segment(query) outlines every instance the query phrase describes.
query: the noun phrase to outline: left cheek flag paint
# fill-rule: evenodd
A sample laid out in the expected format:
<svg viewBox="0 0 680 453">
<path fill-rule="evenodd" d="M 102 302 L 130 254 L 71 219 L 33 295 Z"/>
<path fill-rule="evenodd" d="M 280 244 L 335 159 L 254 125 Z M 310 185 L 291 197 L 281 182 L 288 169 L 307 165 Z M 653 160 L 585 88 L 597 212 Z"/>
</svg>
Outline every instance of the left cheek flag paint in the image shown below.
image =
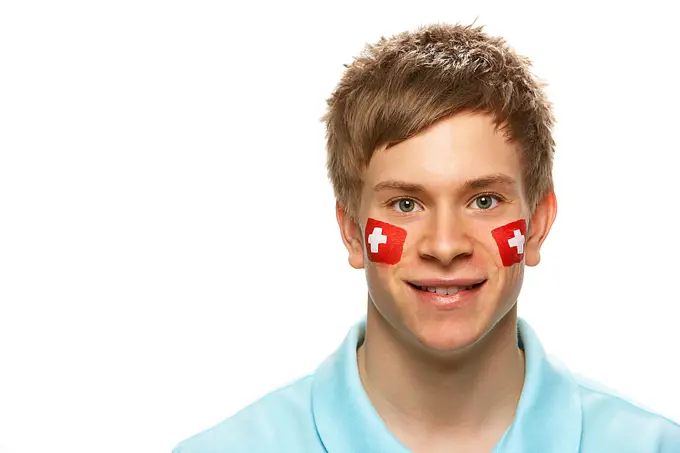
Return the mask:
<svg viewBox="0 0 680 453">
<path fill-rule="evenodd" d="M 526 221 L 521 219 L 492 230 L 492 234 L 498 246 L 501 258 L 504 266 L 511 266 L 516 263 L 520 263 L 524 255 L 524 249 L 526 229 Z"/>
<path fill-rule="evenodd" d="M 395 264 L 399 262 L 403 251 L 403 247 L 406 237 L 406 230 L 397 226 L 384 222 L 370 218 L 368 218 L 365 230 L 365 242 L 369 260 L 376 263 Z"/>
</svg>

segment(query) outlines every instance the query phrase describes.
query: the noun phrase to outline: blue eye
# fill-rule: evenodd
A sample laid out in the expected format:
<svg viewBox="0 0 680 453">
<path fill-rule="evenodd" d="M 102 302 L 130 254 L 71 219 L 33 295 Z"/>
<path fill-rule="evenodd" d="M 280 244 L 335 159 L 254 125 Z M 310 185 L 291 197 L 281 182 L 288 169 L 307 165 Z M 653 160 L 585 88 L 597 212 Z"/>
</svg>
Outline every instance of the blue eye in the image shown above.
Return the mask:
<svg viewBox="0 0 680 453">
<path fill-rule="evenodd" d="M 401 213 L 409 213 L 414 212 L 418 204 L 414 200 L 407 198 L 403 198 L 399 199 L 393 201 L 392 204 L 397 207 L 397 211 Z"/>
<path fill-rule="evenodd" d="M 497 206 L 499 201 L 498 197 L 488 194 L 477 196 L 473 202 L 473 203 L 478 209 L 483 210 L 488 210 L 493 208 Z"/>
</svg>

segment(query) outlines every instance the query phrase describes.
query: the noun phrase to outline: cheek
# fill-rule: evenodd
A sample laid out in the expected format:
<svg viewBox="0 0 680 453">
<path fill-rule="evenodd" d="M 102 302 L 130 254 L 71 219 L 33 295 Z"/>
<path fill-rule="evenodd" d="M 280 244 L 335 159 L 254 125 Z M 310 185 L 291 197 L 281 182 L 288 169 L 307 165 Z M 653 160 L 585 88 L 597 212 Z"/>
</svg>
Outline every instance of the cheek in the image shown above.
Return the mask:
<svg viewBox="0 0 680 453">
<path fill-rule="evenodd" d="M 518 265 L 519 266 L 505 267 L 503 272 L 504 272 L 503 286 L 501 300 L 505 301 L 505 307 L 511 307 L 518 299 L 523 282 L 524 270 L 524 266 Z"/>
<path fill-rule="evenodd" d="M 372 290 L 384 292 L 393 293 L 399 289 L 399 283 L 403 281 L 403 276 L 409 274 L 404 270 L 408 270 L 410 261 L 405 255 L 404 259 L 397 264 L 393 265 L 389 265 L 382 263 L 369 262 L 365 269 L 366 279 L 368 286 L 374 288 Z"/>
<path fill-rule="evenodd" d="M 491 229 L 486 229 L 486 231 L 481 231 L 474 236 L 474 251 L 472 255 L 472 262 L 475 267 L 484 268 L 489 272 L 493 272 L 493 270 L 502 271 L 504 267 L 501 256 L 500 257 L 498 246 L 491 233 Z"/>
<path fill-rule="evenodd" d="M 487 276 L 502 293 L 514 291 L 518 277 L 521 284 L 521 276 L 524 266 L 518 265 L 510 264 L 507 255 L 504 259 L 502 248 L 492 233 L 493 228 L 488 228 L 485 233 L 481 231 L 474 237 L 475 243 L 475 248 L 472 258 L 472 265 L 481 269 L 485 269 Z M 517 257 L 512 255 L 513 259 Z"/>
<path fill-rule="evenodd" d="M 399 266 L 371 263 L 365 268 L 367 287 L 369 296 L 374 305 L 381 314 L 388 318 L 393 318 L 398 312 L 399 291 L 397 287 L 399 280 L 396 276 Z"/>
<path fill-rule="evenodd" d="M 404 246 L 406 240 L 407 234 L 406 230 L 398 226 L 368 217 L 364 233 L 364 241 L 366 253 L 366 257 L 369 261 L 385 265 L 395 265 L 399 263 L 402 257 Z"/>
<path fill-rule="evenodd" d="M 504 305 L 511 306 L 517 298 L 522 285 L 524 272 L 523 257 L 524 250 L 513 246 L 517 241 L 513 240 L 519 229 L 519 234 L 523 237 L 525 230 L 524 220 L 509 223 L 493 229 L 489 230 L 485 238 L 480 238 L 480 248 L 484 253 L 490 273 L 490 277 L 494 280 L 498 292 L 499 302 L 505 301 Z"/>
<path fill-rule="evenodd" d="M 502 261 L 503 266 L 510 267 L 516 264 L 521 263 L 524 257 L 524 249 L 526 234 L 526 222 L 523 218 L 498 227 L 492 230 L 491 234 L 497 246 L 498 253 Z"/>
<path fill-rule="evenodd" d="M 390 272 L 390 268 L 393 268 L 393 266 L 388 266 L 377 264 L 371 262 L 365 267 L 366 279 L 367 283 L 369 287 L 377 288 L 384 286 Z"/>
</svg>

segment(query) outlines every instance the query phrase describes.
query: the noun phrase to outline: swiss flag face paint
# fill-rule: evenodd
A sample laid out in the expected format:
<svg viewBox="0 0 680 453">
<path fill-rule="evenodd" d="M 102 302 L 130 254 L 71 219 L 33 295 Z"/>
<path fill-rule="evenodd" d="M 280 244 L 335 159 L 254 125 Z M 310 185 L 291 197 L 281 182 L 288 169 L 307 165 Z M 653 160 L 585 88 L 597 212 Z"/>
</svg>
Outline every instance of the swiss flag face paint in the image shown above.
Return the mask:
<svg viewBox="0 0 680 453">
<path fill-rule="evenodd" d="M 523 259 L 526 228 L 526 221 L 521 219 L 492 230 L 492 234 L 498 246 L 501 258 L 504 266 L 511 266 L 516 263 L 520 263 Z"/>
<path fill-rule="evenodd" d="M 365 232 L 365 243 L 369 260 L 378 263 L 391 264 L 395 264 L 399 262 L 403 251 L 403 247 L 406 237 L 406 230 L 388 223 L 369 218 L 366 225 Z"/>
</svg>

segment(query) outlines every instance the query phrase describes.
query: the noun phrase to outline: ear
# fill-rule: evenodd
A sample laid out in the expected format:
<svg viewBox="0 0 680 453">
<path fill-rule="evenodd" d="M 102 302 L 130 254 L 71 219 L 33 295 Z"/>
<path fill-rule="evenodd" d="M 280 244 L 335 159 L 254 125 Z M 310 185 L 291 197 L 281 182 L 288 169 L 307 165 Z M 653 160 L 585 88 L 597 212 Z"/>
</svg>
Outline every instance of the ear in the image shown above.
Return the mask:
<svg viewBox="0 0 680 453">
<path fill-rule="evenodd" d="M 528 233 L 528 238 L 525 247 L 525 263 L 529 266 L 535 266 L 539 264 L 540 260 L 540 249 L 550 230 L 556 217 L 557 211 L 557 202 L 554 192 L 550 192 L 540 201 L 532 215 Z"/>
<path fill-rule="evenodd" d="M 364 266 L 363 237 L 361 229 L 354 219 L 347 214 L 343 206 L 336 200 L 336 216 L 341 233 L 343 242 L 349 253 L 348 261 L 351 266 L 356 269 L 362 269 Z"/>
</svg>

